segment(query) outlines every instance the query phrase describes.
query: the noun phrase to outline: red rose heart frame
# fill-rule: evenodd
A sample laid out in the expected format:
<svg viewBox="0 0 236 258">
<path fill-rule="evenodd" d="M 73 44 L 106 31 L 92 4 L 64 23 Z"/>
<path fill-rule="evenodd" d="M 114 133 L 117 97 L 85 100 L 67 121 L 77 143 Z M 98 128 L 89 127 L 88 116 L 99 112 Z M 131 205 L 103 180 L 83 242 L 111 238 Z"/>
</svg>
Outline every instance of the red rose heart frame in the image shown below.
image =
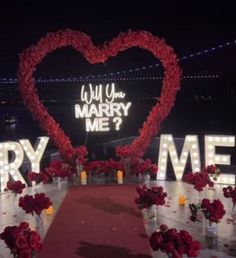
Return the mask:
<svg viewBox="0 0 236 258">
<path fill-rule="evenodd" d="M 108 58 L 116 56 L 120 52 L 124 51 L 132 47 L 138 47 L 151 52 L 156 58 L 160 59 L 164 68 L 164 76 L 160 99 L 153 107 L 144 123 L 139 135 L 130 145 L 117 148 L 117 155 L 121 157 L 126 157 L 141 158 L 144 154 L 146 149 L 156 135 L 162 123 L 169 113 L 175 102 L 176 95 L 180 85 L 181 70 L 177 63 L 177 58 L 172 48 L 165 43 L 165 41 L 145 31 L 129 31 L 126 33 L 121 33 L 111 41 L 106 43 L 100 47 L 96 47 L 89 36 L 82 32 L 67 29 L 52 33 L 48 33 L 45 37 L 41 38 L 37 44 L 31 46 L 23 51 L 20 55 L 20 59 L 18 77 L 20 90 L 24 103 L 40 126 L 52 140 L 63 156 L 69 159 L 77 150 L 73 148 L 71 142 L 59 125 L 47 111 L 47 110 L 41 102 L 37 93 L 37 89 L 35 86 L 34 72 L 37 66 L 43 59 L 49 53 L 63 47 L 70 46 L 82 54 L 88 62 L 92 64 L 105 62 Z"/>
</svg>

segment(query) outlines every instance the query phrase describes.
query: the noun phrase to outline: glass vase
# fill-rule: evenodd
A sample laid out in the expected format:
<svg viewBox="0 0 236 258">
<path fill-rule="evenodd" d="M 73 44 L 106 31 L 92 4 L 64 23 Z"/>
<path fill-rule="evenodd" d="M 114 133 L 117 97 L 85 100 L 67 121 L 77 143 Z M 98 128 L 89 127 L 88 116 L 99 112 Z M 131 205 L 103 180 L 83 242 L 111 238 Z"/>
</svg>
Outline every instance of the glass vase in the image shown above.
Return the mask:
<svg viewBox="0 0 236 258">
<path fill-rule="evenodd" d="M 150 175 L 147 173 L 139 173 L 138 176 L 138 181 L 140 184 L 144 184 L 148 186 L 149 188 L 150 184 Z"/>
<path fill-rule="evenodd" d="M 201 204 L 202 201 L 205 197 L 206 199 L 206 191 L 204 188 L 203 191 L 197 191 L 197 203 L 200 204 Z"/>
<path fill-rule="evenodd" d="M 151 222 L 155 222 L 157 219 L 157 206 L 155 205 L 154 205 L 150 206 L 151 207 L 145 209 L 145 217 L 144 215 L 145 220 L 147 223 Z"/>
<path fill-rule="evenodd" d="M 207 245 L 210 248 L 212 248 L 217 245 L 218 237 L 218 223 L 212 222 L 204 217 L 203 220 L 203 235 L 205 236 Z"/>
<path fill-rule="evenodd" d="M 236 203 L 233 202 L 231 213 L 232 215 L 232 220 L 233 224 L 236 224 Z"/>
<path fill-rule="evenodd" d="M 41 216 L 35 213 L 34 215 L 35 229 L 39 229 L 43 228 L 44 225 L 43 220 Z"/>
</svg>

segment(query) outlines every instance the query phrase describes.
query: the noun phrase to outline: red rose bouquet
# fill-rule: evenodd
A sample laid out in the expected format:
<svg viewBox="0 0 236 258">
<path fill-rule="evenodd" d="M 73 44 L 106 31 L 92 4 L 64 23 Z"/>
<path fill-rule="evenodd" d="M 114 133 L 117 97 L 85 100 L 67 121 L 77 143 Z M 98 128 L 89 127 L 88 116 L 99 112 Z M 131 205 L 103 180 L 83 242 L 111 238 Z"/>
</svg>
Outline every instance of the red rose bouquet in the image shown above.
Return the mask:
<svg viewBox="0 0 236 258">
<path fill-rule="evenodd" d="M 116 161 L 111 159 L 107 161 L 97 160 L 85 163 L 83 168 L 86 172 L 90 172 L 91 174 L 96 176 L 99 177 L 102 175 L 108 176 L 110 174 L 119 170 L 120 170 L 124 171 L 124 167 L 122 163 L 120 161 Z"/>
<path fill-rule="evenodd" d="M 22 182 L 18 180 L 19 181 L 8 181 L 7 184 L 7 190 L 8 190 L 15 194 L 16 196 L 16 194 L 20 194 L 24 191 L 23 190 L 26 186 L 26 185 L 22 183 Z"/>
<path fill-rule="evenodd" d="M 194 185 L 194 189 L 196 189 L 198 191 L 203 191 L 204 187 L 208 186 L 207 185 L 207 184 L 211 187 L 212 187 L 214 186 L 214 182 L 212 181 L 211 180 L 208 173 L 206 172 L 191 172 L 189 173 L 184 175 L 183 177 L 183 181 L 185 181 L 187 183 Z"/>
<path fill-rule="evenodd" d="M 35 231 L 30 230 L 29 225 L 29 224 L 25 222 L 21 222 L 19 226 L 7 226 L 4 230 L 0 235 L 0 239 L 2 239 L 10 250 L 14 257 L 19 258 L 30 258 L 37 254 L 40 250 L 42 248 L 41 239 L 40 235 Z"/>
<path fill-rule="evenodd" d="M 195 221 L 199 220 L 198 213 L 201 210 L 203 213 L 204 217 L 210 221 L 211 222 L 219 223 L 220 221 L 223 217 L 225 213 L 224 207 L 222 203 L 218 198 L 218 200 L 214 200 L 211 203 L 209 199 L 203 199 L 201 203 L 202 204 L 194 205 L 196 204 L 191 204 L 189 205 L 191 213 L 190 219 L 193 221 Z"/>
<path fill-rule="evenodd" d="M 36 193 L 34 196 L 30 195 L 25 195 L 24 197 L 20 197 L 19 202 L 19 207 L 20 207 L 25 210 L 26 213 L 30 213 L 33 215 L 35 211 L 35 213 L 40 216 L 41 213 L 43 209 L 45 209 L 49 208 L 52 204 L 51 200 L 43 193 Z"/>
<path fill-rule="evenodd" d="M 49 180 L 49 176 L 44 172 L 42 171 L 39 173 L 33 172 L 29 172 L 27 175 L 27 179 L 28 177 L 29 181 L 34 182 L 37 184 L 41 183 L 42 181 L 45 185 Z"/>
<path fill-rule="evenodd" d="M 139 197 L 135 198 L 135 202 L 138 206 L 140 209 L 152 207 L 150 206 L 154 205 L 164 205 L 165 203 L 165 198 L 167 197 L 167 193 L 163 191 L 163 187 L 160 186 L 160 187 L 157 186 L 153 187 L 152 186 L 150 190 L 146 185 L 142 185 L 144 186 L 138 186 L 137 185 L 136 190 L 139 195 Z"/>
<path fill-rule="evenodd" d="M 67 177 L 71 177 L 72 175 L 72 168 L 69 164 L 64 162 L 60 160 L 52 160 L 46 170 L 48 174 L 52 176 L 53 177 L 63 177 L 61 178 Z"/>
<path fill-rule="evenodd" d="M 137 160 L 132 162 L 132 172 L 135 174 L 148 174 L 152 176 L 152 175 L 156 175 L 157 171 L 158 171 L 158 167 L 154 164 L 152 163 L 150 159 L 145 159 L 147 160 Z"/>
<path fill-rule="evenodd" d="M 178 231 L 174 228 L 170 228 L 169 230 L 167 225 L 160 225 L 160 230 L 153 232 L 149 240 L 150 245 L 154 252 L 155 251 L 159 250 L 165 253 L 170 257 L 175 258 L 179 258 L 184 257 L 182 256 L 186 254 L 189 257 L 197 257 L 199 254 L 201 246 L 199 242 L 193 239 L 189 232 L 184 230 Z"/>
<path fill-rule="evenodd" d="M 217 181 L 217 180 L 221 173 L 219 167 L 218 169 L 215 165 L 211 164 L 213 165 L 208 165 L 207 167 L 203 166 L 202 168 L 202 172 L 207 173 L 208 173 L 211 178 L 215 181 Z"/>
<path fill-rule="evenodd" d="M 208 219 L 212 222 L 219 223 L 220 221 L 223 217 L 225 213 L 224 206 L 220 200 L 214 200 L 211 203 L 209 199 L 203 199 L 202 201 L 201 208 L 206 219 Z"/>
<path fill-rule="evenodd" d="M 233 188 L 232 186 L 227 186 L 229 187 L 224 187 L 223 189 L 223 193 L 224 197 L 229 198 L 231 198 L 234 206 L 235 204 L 236 206 L 236 187 Z"/>
</svg>

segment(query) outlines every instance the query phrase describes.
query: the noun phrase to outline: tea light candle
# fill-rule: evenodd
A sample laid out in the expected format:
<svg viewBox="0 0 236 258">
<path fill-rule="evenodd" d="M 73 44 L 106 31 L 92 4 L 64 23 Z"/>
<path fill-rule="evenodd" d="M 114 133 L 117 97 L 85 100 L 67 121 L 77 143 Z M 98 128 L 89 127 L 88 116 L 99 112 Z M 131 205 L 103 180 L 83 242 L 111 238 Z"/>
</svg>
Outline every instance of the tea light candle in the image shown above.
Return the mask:
<svg viewBox="0 0 236 258">
<path fill-rule="evenodd" d="M 53 213 L 53 208 L 51 205 L 49 208 L 45 209 L 45 214 L 48 215 L 52 215 Z"/>
<path fill-rule="evenodd" d="M 87 175 L 86 171 L 82 171 L 80 174 L 81 183 L 82 185 L 86 185 L 87 183 Z"/>
<path fill-rule="evenodd" d="M 186 200 L 184 196 L 180 196 L 179 199 L 178 203 L 179 201 L 179 205 L 185 205 L 185 202 Z"/>
<path fill-rule="evenodd" d="M 117 180 L 118 184 L 123 184 L 123 172 L 120 170 L 118 170 L 117 173 Z"/>
</svg>

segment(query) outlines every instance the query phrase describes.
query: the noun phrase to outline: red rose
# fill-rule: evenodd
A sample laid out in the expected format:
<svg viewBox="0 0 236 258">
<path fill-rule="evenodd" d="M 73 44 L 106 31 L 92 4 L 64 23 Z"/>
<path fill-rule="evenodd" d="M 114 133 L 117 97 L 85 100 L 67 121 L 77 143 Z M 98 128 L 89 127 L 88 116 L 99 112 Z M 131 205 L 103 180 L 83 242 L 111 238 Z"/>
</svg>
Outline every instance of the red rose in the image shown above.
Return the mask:
<svg viewBox="0 0 236 258">
<path fill-rule="evenodd" d="M 35 231 L 31 231 L 30 237 L 29 240 L 29 244 L 32 249 L 37 252 L 41 249 L 42 245 L 41 247 L 41 238 L 39 234 Z"/>
<path fill-rule="evenodd" d="M 192 236 L 185 230 L 182 230 L 181 229 L 180 234 L 183 239 L 183 241 L 187 243 L 187 244 L 191 244 L 193 239 L 192 240 Z"/>
<path fill-rule="evenodd" d="M 201 246 L 199 242 L 197 241 L 193 241 L 191 244 L 190 248 L 187 250 L 187 253 L 188 257 L 198 257 L 198 254 L 199 256 Z"/>
<path fill-rule="evenodd" d="M 164 224 L 163 224 L 160 226 L 160 230 L 165 232 L 166 230 L 167 232 L 168 226 Z"/>
<path fill-rule="evenodd" d="M 19 229 L 24 229 L 25 230 L 29 229 L 29 224 L 26 222 L 21 222 L 19 226 L 21 228 Z"/>
<path fill-rule="evenodd" d="M 29 247 L 28 246 L 27 240 L 24 236 L 20 235 L 16 238 L 15 242 L 16 244 L 16 246 L 17 248 L 22 249 Z"/>
<path fill-rule="evenodd" d="M 22 250 L 21 250 L 18 256 L 16 257 L 21 258 L 32 258 L 32 250 L 30 248 L 26 248 Z"/>
<path fill-rule="evenodd" d="M 159 249 L 163 240 L 163 237 L 161 233 L 159 232 L 154 232 L 153 234 L 152 232 L 151 238 L 150 236 L 149 242 L 153 250 L 155 251 Z"/>
</svg>

